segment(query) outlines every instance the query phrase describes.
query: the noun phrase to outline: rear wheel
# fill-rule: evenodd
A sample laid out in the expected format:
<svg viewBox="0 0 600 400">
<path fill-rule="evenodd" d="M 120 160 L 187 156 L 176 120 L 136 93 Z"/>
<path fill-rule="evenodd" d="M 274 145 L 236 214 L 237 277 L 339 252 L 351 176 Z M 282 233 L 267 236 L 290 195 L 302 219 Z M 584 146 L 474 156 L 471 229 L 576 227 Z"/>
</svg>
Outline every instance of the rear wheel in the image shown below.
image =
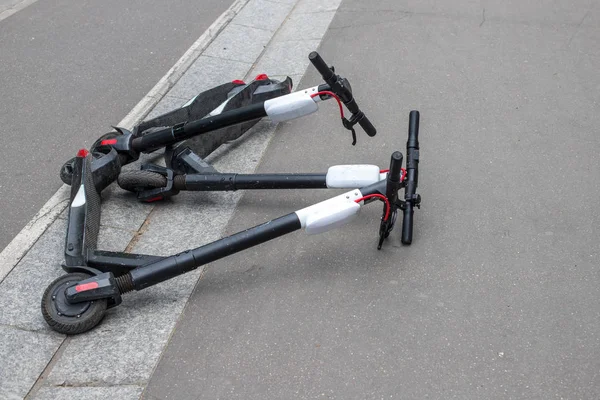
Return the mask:
<svg viewBox="0 0 600 400">
<path fill-rule="evenodd" d="M 50 327 L 57 332 L 69 335 L 74 335 L 88 331 L 97 326 L 104 316 L 107 308 L 108 299 L 101 299 L 87 302 L 75 303 L 68 303 L 65 293 L 66 289 L 76 285 L 81 281 L 91 277 L 91 275 L 77 272 L 64 275 L 55 280 L 48 286 L 43 295 L 41 303 L 42 315 Z"/>
<path fill-rule="evenodd" d="M 101 142 L 108 139 L 114 139 L 122 134 L 118 132 L 110 132 L 103 135 L 94 142 L 90 149 L 93 154 L 94 158 L 101 158 L 103 154 L 107 154 L 110 150 L 110 146 L 102 146 Z M 60 178 L 66 185 L 71 185 L 72 181 L 73 167 L 75 160 L 75 156 L 63 164 L 60 170 Z"/>
</svg>

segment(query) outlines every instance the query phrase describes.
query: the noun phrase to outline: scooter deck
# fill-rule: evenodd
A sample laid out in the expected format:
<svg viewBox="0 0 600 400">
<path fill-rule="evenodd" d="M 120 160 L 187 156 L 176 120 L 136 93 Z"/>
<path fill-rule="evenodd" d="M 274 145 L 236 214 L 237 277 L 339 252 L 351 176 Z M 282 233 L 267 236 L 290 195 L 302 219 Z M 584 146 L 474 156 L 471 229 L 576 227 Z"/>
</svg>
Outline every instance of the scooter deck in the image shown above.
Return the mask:
<svg viewBox="0 0 600 400">
<path fill-rule="evenodd" d="M 291 93 L 293 83 L 289 77 L 283 81 L 272 80 L 263 75 L 259 75 L 256 79 L 247 84 L 240 81 L 235 81 L 218 86 L 201 93 L 180 108 L 142 122 L 133 130 L 134 136 L 142 136 L 147 133 L 173 126 L 178 124 L 201 119 L 209 115 L 216 115 L 226 111 L 248 106 Z M 224 143 L 237 139 L 258 122 L 258 119 L 252 121 L 223 128 L 189 139 L 176 146 L 185 145 L 200 157 L 206 157 Z"/>
</svg>

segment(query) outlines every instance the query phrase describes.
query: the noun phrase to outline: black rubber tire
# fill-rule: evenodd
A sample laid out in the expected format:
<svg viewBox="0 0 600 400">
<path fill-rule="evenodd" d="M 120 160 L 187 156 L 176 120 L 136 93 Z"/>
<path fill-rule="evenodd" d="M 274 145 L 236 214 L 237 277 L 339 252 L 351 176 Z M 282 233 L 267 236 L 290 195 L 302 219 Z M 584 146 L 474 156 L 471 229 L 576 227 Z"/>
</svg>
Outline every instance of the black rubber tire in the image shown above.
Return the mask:
<svg viewBox="0 0 600 400">
<path fill-rule="evenodd" d="M 104 316 L 107 308 L 108 299 L 100 299 L 89 302 L 89 307 L 78 316 L 70 316 L 60 315 L 54 303 L 53 294 L 59 286 L 69 287 L 74 285 L 83 280 L 90 278 L 92 276 L 85 273 L 76 272 L 64 275 L 58 278 L 51 283 L 44 292 L 41 303 L 41 308 L 44 319 L 53 330 L 63 334 L 72 335 L 83 333 L 90 330 L 100 323 Z M 66 284 L 72 282 L 72 285 Z"/>
<path fill-rule="evenodd" d="M 118 184 L 123 189 L 132 192 L 137 192 L 151 189 L 167 187 L 167 178 L 158 173 L 144 170 L 133 170 L 131 171 L 122 171 L 118 178 Z"/>
<path fill-rule="evenodd" d="M 75 158 L 71 158 L 71 159 L 64 163 L 60 170 L 60 178 L 63 182 L 64 183 L 70 186 L 72 181 L 73 167 Z"/>
<path fill-rule="evenodd" d="M 94 143 L 91 148 L 94 153 L 94 157 L 101 158 L 103 154 L 107 154 L 110 149 L 110 147 L 99 145 L 103 140 L 112 139 L 117 137 L 122 134 L 118 132 L 110 132 L 103 135 L 97 139 Z M 75 156 L 64 163 L 60 170 L 60 178 L 62 182 L 68 185 L 71 185 L 72 179 L 73 168 Z"/>
</svg>

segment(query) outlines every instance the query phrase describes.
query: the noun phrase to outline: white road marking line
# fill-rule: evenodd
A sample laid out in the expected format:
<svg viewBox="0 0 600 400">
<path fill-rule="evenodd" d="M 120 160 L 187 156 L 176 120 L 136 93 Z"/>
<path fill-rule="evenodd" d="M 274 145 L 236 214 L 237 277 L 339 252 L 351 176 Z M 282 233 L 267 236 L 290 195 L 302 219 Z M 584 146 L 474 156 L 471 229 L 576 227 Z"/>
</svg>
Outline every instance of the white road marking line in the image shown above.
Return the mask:
<svg viewBox="0 0 600 400">
<path fill-rule="evenodd" d="M 16 13 L 21 10 L 38 1 L 39 0 L 23 0 L 19 2 L 0 12 L 0 21 L 1 21 Z"/>
</svg>

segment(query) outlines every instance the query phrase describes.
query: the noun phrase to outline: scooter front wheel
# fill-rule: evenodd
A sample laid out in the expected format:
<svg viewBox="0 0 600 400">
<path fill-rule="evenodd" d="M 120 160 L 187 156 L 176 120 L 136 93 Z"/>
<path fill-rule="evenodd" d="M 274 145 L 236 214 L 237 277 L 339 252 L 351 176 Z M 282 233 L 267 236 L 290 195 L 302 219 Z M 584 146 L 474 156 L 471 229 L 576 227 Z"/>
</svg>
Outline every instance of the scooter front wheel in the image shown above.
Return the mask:
<svg viewBox="0 0 600 400">
<path fill-rule="evenodd" d="M 43 295 L 41 303 L 41 308 L 44 319 L 52 329 L 60 333 L 71 335 L 79 334 L 90 330 L 100 323 L 105 314 L 107 307 L 108 299 L 102 299 L 91 301 L 71 304 L 67 302 L 65 291 L 79 282 L 86 279 L 90 278 L 91 275 L 84 273 L 77 272 L 64 275 L 58 278 L 48 286 Z"/>
</svg>

